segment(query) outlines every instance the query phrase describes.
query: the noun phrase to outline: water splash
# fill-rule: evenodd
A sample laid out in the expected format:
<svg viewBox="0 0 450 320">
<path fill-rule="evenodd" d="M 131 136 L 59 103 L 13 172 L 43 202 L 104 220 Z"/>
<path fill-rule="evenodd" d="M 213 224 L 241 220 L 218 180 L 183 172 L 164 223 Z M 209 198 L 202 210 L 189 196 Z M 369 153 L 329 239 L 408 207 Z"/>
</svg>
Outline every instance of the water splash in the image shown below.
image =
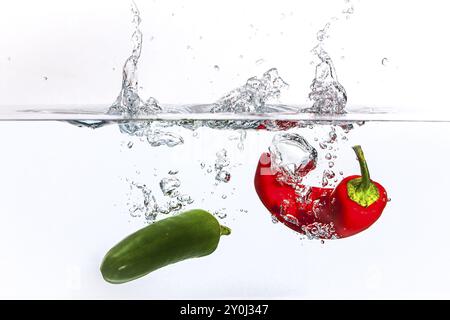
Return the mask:
<svg viewBox="0 0 450 320">
<path fill-rule="evenodd" d="M 156 99 L 151 97 L 145 101 L 139 96 L 138 63 L 141 56 L 143 35 L 140 29 L 141 20 L 139 10 L 133 2 L 132 8 L 134 31 L 132 37 L 133 46 L 131 55 L 127 59 L 123 67 L 121 91 L 116 100 L 109 109 L 108 114 L 124 116 L 127 120 L 119 124 L 120 131 L 125 134 L 142 137 L 146 137 L 149 144 L 154 147 L 164 146 L 173 147 L 184 143 L 184 139 L 177 134 L 167 131 L 169 127 L 178 126 L 193 130 L 203 126 L 218 129 L 256 129 L 262 121 L 249 120 L 211 121 L 190 121 L 186 120 L 172 121 L 157 121 L 141 120 L 147 115 L 158 113 L 164 111 Z M 236 113 L 263 112 L 267 111 L 266 104 L 270 101 L 279 97 L 282 89 L 289 86 L 279 75 L 277 69 L 273 68 L 263 74 L 261 78 L 255 77 L 248 79 L 245 85 L 232 91 L 212 105 L 210 112 L 229 112 Z M 246 136 L 242 134 L 238 148 L 243 150 L 243 141 Z M 223 174 L 217 176 L 224 182 L 229 175 Z M 220 70 L 220 66 L 214 65 L 215 70 Z"/>
<path fill-rule="evenodd" d="M 151 114 L 161 110 L 157 100 L 151 97 L 144 102 L 139 96 L 138 71 L 138 64 L 142 50 L 142 43 L 143 35 L 140 29 L 141 20 L 140 15 L 140 11 L 134 2 L 132 2 L 131 10 L 133 17 L 132 22 L 134 27 L 134 31 L 132 35 L 132 53 L 127 59 L 123 67 L 122 76 L 122 85 L 120 93 L 115 102 L 110 108 L 108 112 L 109 114 L 118 115 L 125 115 L 131 118 L 147 114 Z"/>
<path fill-rule="evenodd" d="M 344 110 L 347 103 L 347 95 L 343 86 L 339 83 L 333 63 L 327 52 L 325 52 L 323 48 L 319 47 L 314 49 L 321 62 L 316 66 L 315 77 L 310 87 L 311 91 L 308 98 L 313 101 L 313 105 L 311 109 L 312 112 L 321 114 L 328 113 L 335 113 L 337 114 L 345 112 Z"/>
<path fill-rule="evenodd" d="M 324 44 L 325 40 L 330 37 L 329 32 L 331 23 L 339 20 L 339 17 L 333 17 L 330 22 L 326 23 L 323 29 L 319 30 L 316 36 L 318 43 L 312 50 L 313 54 L 318 58 L 319 62 L 316 66 L 315 72 L 315 76 L 310 87 L 311 91 L 308 98 L 313 101 L 313 105 L 310 109 L 311 112 L 322 114 L 326 114 L 333 113 L 337 114 L 345 112 L 345 107 L 347 103 L 347 94 L 344 88 L 338 80 L 335 68 L 332 59 L 325 49 Z M 348 20 L 354 12 L 354 7 L 350 0 L 345 0 L 345 7 L 341 12 Z"/>
<path fill-rule="evenodd" d="M 119 124 L 120 131 L 128 135 L 146 137 L 149 144 L 154 147 L 164 146 L 173 147 L 184 143 L 183 138 L 177 134 L 163 130 L 154 122 L 141 120 L 137 121 L 133 121 L 133 119 L 138 119 L 146 115 L 154 114 L 163 110 L 156 99 L 151 97 L 144 101 L 139 94 L 138 69 L 138 64 L 142 50 L 143 35 L 140 29 L 141 20 L 139 10 L 133 1 L 131 8 L 133 19 L 134 31 L 132 35 L 132 53 L 127 59 L 123 67 L 122 78 L 122 85 L 120 93 L 116 100 L 110 108 L 107 114 L 124 116 L 128 120 Z"/>
<path fill-rule="evenodd" d="M 310 87 L 311 91 L 309 97 L 313 104 L 309 111 L 314 113 L 323 114 L 340 114 L 345 113 L 345 108 L 348 100 L 346 90 L 338 80 L 335 67 L 331 58 L 325 48 L 326 39 L 330 37 L 329 33 L 332 23 L 339 21 L 339 17 L 333 17 L 325 25 L 322 29 L 318 31 L 316 37 L 318 42 L 312 50 L 312 52 L 318 60 L 315 70 L 315 76 Z M 335 130 L 339 127 L 345 132 L 341 137 L 343 141 L 347 140 L 346 134 L 354 128 L 352 124 L 348 123 L 346 124 L 332 124 L 327 137 L 322 140 L 319 145 L 322 150 L 327 151 L 324 158 L 328 165 L 328 169 L 323 170 L 322 177 L 322 187 L 333 187 L 337 181 L 336 174 L 333 170 L 338 149 L 337 144 L 340 140 Z M 354 6 L 350 0 L 345 0 L 345 6 L 340 15 L 348 19 L 354 12 Z"/>
<path fill-rule="evenodd" d="M 212 113 L 223 112 L 243 113 L 256 112 L 264 112 L 264 108 L 267 102 L 275 98 L 279 98 L 282 89 L 288 87 L 288 84 L 280 77 L 276 68 L 272 68 L 264 73 L 261 78 L 253 77 L 248 79 L 245 85 L 233 90 L 217 101 L 211 110 Z"/>
</svg>

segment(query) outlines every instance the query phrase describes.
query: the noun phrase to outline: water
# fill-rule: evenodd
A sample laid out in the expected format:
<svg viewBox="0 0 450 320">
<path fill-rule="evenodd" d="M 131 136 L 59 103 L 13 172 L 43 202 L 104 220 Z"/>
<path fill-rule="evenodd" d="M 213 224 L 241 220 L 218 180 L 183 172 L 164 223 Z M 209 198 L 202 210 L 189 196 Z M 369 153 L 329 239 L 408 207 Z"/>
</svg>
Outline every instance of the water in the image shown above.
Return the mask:
<svg viewBox="0 0 450 320">
<path fill-rule="evenodd" d="M 356 173 L 358 169 L 350 146 L 359 143 L 364 146 L 373 179 L 383 183 L 392 199 L 379 221 L 369 230 L 351 238 L 333 241 L 306 240 L 280 223 L 273 224 L 271 215 L 260 202 L 254 190 L 253 179 L 259 155 L 267 150 L 277 132 L 248 130 L 244 150 L 238 149 L 236 141 L 228 139 L 234 130 L 217 130 L 204 127 L 197 129 L 198 136 L 194 137 L 188 129 L 178 127 L 174 130 L 185 138 L 184 144 L 174 147 L 151 147 L 146 141 L 134 136 L 132 150 L 126 146 L 131 137 L 123 135 L 114 124 L 96 130 L 82 129 L 59 122 L 3 122 L 0 126 L 1 133 L 9 138 L 4 140 L 1 173 L 2 221 L 0 228 L 3 256 L 14 263 L 4 264 L 1 270 L 11 275 L 2 284 L 2 297 L 144 297 L 148 298 L 255 297 L 374 297 L 417 297 L 446 296 L 449 283 L 443 275 L 450 265 L 446 255 L 449 238 L 445 199 L 447 194 L 446 168 L 450 151 L 450 128 L 448 124 L 370 122 L 351 131 L 336 160 L 336 172 L 342 170 L 345 176 Z M 227 214 L 221 222 L 233 229 L 233 233 L 212 256 L 175 265 L 127 286 L 114 287 L 103 282 L 97 267 L 107 249 L 119 239 L 148 223 L 144 212 L 138 218 L 131 215 L 130 208 L 145 202 L 140 190 L 130 190 L 131 181 L 146 185 L 162 207 L 171 200 L 161 192 L 160 183 L 171 170 L 178 170 L 179 190 L 194 200 L 184 208 L 202 208 Z M 304 136 L 318 152 L 318 167 L 309 173 L 320 186 L 325 153 L 313 139 L 319 129 L 325 133 L 330 129 L 325 126 L 314 129 L 296 128 L 286 131 Z M 224 148 L 231 163 L 226 167 L 231 176 L 229 183 L 217 182 L 214 168 L 218 154 Z M 221 283 L 222 290 L 211 291 L 211 285 Z M 28 260 L 42 261 L 29 268 Z M 380 276 L 373 283 L 373 272 Z M 416 275 L 412 284 L 411 274 Z"/>
<path fill-rule="evenodd" d="M 297 134 L 286 134 L 276 134 L 269 149 L 271 157 L 271 169 L 275 172 L 279 172 L 282 180 L 288 182 L 292 179 L 294 184 L 308 174 L 311 170 L 315 169 L 317 162 L 317 152 L 315 148 L 311 146 L 305 138 Z"/>
<path fill-rule="evenodd" d="M 4 136 L 0 190 L 4 223 L 0 223 L 0 238 L 5 259 L 14 263 L 3 264 L 0 270 L 9 275 L 1 286 L 0 297 L 79 298 L 241 298 L 307 298 L 422 297 L 449 296 L 447 245 L 450 239 L 446 210 L 447 186 L 446 171 L 450 147 L 450 116 L 411 112 L 396 112 L 395 108 L 349 106 L 344 85 L 339 82 L 333 62 L 324 47 L 334 20 L 318 33 L 315 53 L 318 60 L 311 84 L 310 103 L 303 105 L 285 105 L 281 103 L 284 92 L 291 89 L 279 70 L 271 68 L 218 98 L 216 102 L 200 105 L 166 105 L 153 98 L 141 98 L 137 74 L 142 45 L 139 10 L 133 5 L 133 52 L 124 64 L 121 90 L 115 102 L 99 106 L 74 106 L 58 109 L 39 106 L 34 108 L 10 107 L 1 113 L 0 133 Z M 358 173 L 359 168 L 351 148 L 355 144 L 363 145 L 373 178 L 385 186 L 391 199 L 379 222 L 368 230 L 352 238 L 321 242 L 316 238 L 332 238 L 333 225 L 313 224 L 303 227 L 303 236 L 287 228 L 263 206 L 254 189 L 254 177 L 260 154 L 268 152 L 272 153 L 274 169 L 281 171 L 283 182 L 294 185 L 301 182 L 311 186 L 333 187 L 345 176 Z M 218 251 L 209 257 L 183 262 L 158 271 L 150 276 L 126 286 L 111 286 L 102 281 L 98 268 L 104 253 L 115 243 L 126 235 L 150 223 L 192 208 L 207 209 L 233 230 L 232 235 L 221 242 Z M 353 5 L 342 10 L 346 20 L 353 13 Z M 309 201 L 308 192 L 297 194 L 301 201 Z M 55 121 L 14 121 L 10 120 L 59 120 Z M 222 68 L 213 64 L 216 72 Z"/>
</svg>

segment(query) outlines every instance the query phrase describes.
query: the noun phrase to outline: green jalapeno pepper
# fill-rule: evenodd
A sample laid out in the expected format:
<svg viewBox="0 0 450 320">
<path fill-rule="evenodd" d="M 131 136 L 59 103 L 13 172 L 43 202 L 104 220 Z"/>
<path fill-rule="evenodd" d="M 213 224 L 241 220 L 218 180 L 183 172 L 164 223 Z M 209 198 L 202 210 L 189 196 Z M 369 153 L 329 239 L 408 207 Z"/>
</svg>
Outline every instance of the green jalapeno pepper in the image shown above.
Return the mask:
<svg viewBox="0 0 450 320">
<path fill-rule="evenodd" d="M 231 229 L 220 225 L 216 218 L 207 211 L 197 209 L 185 212 L 156 222 L 128 236 L 108 251 L 102 262 L 100 269 L 104 279 L 110 283 L 119 284 L 134 280 L 162 267 L 187 259 L 209 255 L 216 250 L 221 235 L 230 235 Z"/>
</svg>

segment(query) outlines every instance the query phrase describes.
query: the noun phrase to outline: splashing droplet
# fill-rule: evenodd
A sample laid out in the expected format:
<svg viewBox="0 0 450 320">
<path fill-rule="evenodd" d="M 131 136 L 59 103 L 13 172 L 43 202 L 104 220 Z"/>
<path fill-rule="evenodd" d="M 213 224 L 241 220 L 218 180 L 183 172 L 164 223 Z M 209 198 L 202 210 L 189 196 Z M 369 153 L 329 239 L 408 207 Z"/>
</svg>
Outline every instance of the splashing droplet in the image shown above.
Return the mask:
<svg viewBox="0 0 450 320">
<path fill-rule="evenodd" d="M 324 28 L 318 31 L 316 37 L 319 42 L 321 42 L 325 39 L 329 37 L 328 34 L 328 30 L 330 26 L 330 23 L 327 23 L 324 27 Z"/>
</svg>

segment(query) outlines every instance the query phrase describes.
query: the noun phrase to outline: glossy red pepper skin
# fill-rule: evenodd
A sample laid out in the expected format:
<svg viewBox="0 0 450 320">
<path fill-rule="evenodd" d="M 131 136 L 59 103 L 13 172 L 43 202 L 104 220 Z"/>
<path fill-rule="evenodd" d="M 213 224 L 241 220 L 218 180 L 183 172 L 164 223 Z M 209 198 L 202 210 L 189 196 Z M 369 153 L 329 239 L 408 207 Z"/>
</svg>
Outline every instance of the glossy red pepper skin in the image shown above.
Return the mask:
<svg viewBox="0 0 450 320">
<path fill-rule="evenodd" d="M 302 227 L 311 224 L 315 222 L 326 223 L 330 222 L 330 214 L 329 205 L 330 199 L 333 189 L 327 188 L 311 187 L 310 201 L 303 203 L 297 200 L 298 197 L 294 188 L 277 180 L 277 173 L 271 170 L 270 153 L 265 153 L 261 155 L 256 171 L 254 183 L 257 194 L 264 205 L 278 220 L 290 228 L 300 233 L 304 234 Z M 317 203 L 321 203 L 320 210 L 317 209 Z"/>
<path fill-rule="evenodd" d="M 369 171 L 360 145 L 354 147 L 361 169 L 361 176 L 355 175 L 347 177 L 341 181 L 335 189 L 328 188 L 310 187 L 311 192 L 307 201 L 300 201 L 295 189 L 289 185 L 278 181 L 277 176 L 280 173 L 272 172 L 270 154 L 265 152 L 260 158 L 255 175 L 255 188 L 259 197 L 264 205 L 271 213 L 278 220 L 297 232 L 304 234 L 306 226 L 316 223 L 326 224 L 333 227 L 333 238 L 340 238 L 349 237 L 367 229 L 380 217 L 388 201 L 387 192 L 381 184 L 370 179 Z M 305 186 L 301 185 L 297 187 L 302 191 Z M 313 169 L 309 167 L 306 172 Z M 316 206 L 317 202 L 321 206 Z M 322 238 L 322 234 L 317 237 Z"/>
<path fill-rule="evenodd" d="M 362 177 L 358 175 L 357 175 L 347 177 L 340 182 L 331 195 L 331 220 L 333 221 L 336 233 L 341 238 L 352 236 L 370 227 L 381 215 L 388 201 L 387 193 L 384 187 L 380 184 L 372 180 L 370 181 L 377 187 L 379 194 L 379 198 L 373 203 L 367 207 L 364 207 L 351 199 L 348 194 L 347 186 L 348 182 L 354 179 L 360 178 Z"/>
</svg>

